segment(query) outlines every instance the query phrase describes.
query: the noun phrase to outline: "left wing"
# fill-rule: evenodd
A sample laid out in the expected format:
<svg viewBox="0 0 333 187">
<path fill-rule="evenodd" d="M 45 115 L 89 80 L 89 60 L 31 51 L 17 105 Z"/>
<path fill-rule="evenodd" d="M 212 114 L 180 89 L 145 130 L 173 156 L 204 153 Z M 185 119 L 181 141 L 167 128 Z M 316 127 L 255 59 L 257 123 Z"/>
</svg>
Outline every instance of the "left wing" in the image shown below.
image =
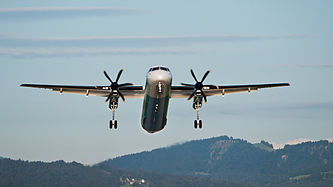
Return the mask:
<svg viewBox="0 0 333 187">
<path fill-rule="evenodd" d="M 259 84 L 239 85 L 224 85 L 220 86 L 210 85 L 205 85 L 202 90 L 203 90 L 206 96 L 222 95 L 229 94 L 244 92 L 248 92 L 255 91 L 262 88 L 268 88 L 277 87 L 288 86 L 291 84 L 287 83 L 272 83 L 270 84 Z M 194 90 L 192 87 L 184 86 L 172 86 L 171 91 L 171 98 L 189 98 L 191 94 L 192 94 Z"/>
<path fill-rule="evenodd" d="M 37 88 L 50 89 L 53 91 L 63 93 L 68 93 L 86 95 L 86 96 L 90 95 L 103 97 L 107 97 L 110 93 L 110 86 L 88 86 L 68 85 L 57 85 L 37 84 L 21 84 L 21 87 L 28 87 Z M 143 98 L 144 93 L 143 86 L 123 86 L 125 87 L 120 87 L 119 89 L 123 95 L 127 98 Z"/>
</svg>

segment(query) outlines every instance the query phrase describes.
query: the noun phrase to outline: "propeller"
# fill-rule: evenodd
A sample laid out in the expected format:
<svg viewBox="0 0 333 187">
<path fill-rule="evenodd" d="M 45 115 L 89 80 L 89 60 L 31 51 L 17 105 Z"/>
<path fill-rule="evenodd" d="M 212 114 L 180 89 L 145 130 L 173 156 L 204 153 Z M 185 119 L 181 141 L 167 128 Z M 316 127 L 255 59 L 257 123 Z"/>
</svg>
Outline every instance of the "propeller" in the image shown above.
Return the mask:
<svg viewBox="0 0 333 187">
<path fill-rule="evenodd" d="M 203 87 L 208 86 L 212 86 L 210 85 L 204 85 L 203 82 L 206 78 L 210 72 L 210 70 L 207 71 L 199 82 L 195 75 L 192 69 L 190 69 L 191 74 L 193 78 L 196 82 L 195 84 L 181 83 L 181 85 L 185 86 L 192 87 L 194 90 L 188 99 L 189 100 L 196 95 L 197 91 L 199 91 L 200 90 L 203 97 L 205 101 L 206 102 L 207 102 L 207 98 L 203 90 Z"/>
<path fill-rule="evenodd" d="M 115 82 L 112 81 L 112 80 L 109 76 L 105 70 L 103 71 L 105 76 L 106 76 L 107 79 L 111 82 L 110 89 L 111 89 L 110 93 L 107 98 L 105 102 L 108 102 L 111 98 L 111 97 L 115 90 L 117 92 L 124 102 L 125 102 L 125 98 L 123 94 L 120 92 L 119 88 L 127 86 L 133 85 L 133 83 L 128 83 L 118 84 L 118 82 L 123 71 L 123 69 L 121 69 L 118 74 Z"/>
</svg>

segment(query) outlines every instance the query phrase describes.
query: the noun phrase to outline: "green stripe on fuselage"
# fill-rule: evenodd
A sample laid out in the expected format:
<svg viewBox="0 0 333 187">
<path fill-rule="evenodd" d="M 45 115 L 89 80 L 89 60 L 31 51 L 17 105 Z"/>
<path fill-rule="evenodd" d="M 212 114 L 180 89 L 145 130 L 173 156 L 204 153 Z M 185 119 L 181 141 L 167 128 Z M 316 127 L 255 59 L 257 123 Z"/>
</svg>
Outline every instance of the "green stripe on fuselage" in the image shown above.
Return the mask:
<svg viewBox="0 0 333 187">
<path fill-rule="evenodd" d="M 149 95 L 150 88 L 148 86 L 145 93 L 143 106 L 141 123 L 143 128 L 147 131 L 153 133 L 151 132 L 156 132 L 161 130 L 165 127 L 167 118 L 168 107 L 170 96 L 170 86 L 167 86 L 166 91 L 165 97 L 158 97 L 153 97 Z M 158 105 L 157 110 L 156 108 L 156 104 Z"/>
</svg>

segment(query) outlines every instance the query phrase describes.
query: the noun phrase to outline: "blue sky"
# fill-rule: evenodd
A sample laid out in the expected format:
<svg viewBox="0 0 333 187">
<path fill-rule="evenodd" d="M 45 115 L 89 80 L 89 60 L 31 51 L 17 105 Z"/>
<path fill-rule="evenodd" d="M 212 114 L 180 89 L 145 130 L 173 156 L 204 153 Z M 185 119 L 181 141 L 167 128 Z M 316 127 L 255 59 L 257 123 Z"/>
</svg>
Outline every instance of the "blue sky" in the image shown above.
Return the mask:
<svg viewBox="0 0 333 187">
<path fill-rule="evenodd" d="M 330 85 L 333 79 L 333 23 L 332 2 L 303 0 L 287 1 L 240 0 L 234 1 L 167 1 L 163 2 L 123 0 L 115 1 L 28 1 L 2 1 L 0 8 L 0 82 L 2 86 L 0 94 L 0 155 L 5 157 L 47 161 L 56 160 L 76 161 L 91 164 L 116 156 L 162 147 L 185 141 L 223 135 L 245 139 L 251 142 L 267 141 L 280 144 L 297 139 L 315 140 L 333 138 L 333 90 Z M 108 129 L 108 122 L 112 114 L 104 102 L 105 98 L 66 94 L 62 95 L 46 90 L 19 88 L 22 83 L 74 84 L 85 85 L 107 85 L 108 81 L 101 72 L 105 69 L 114 78 L 120 68 L 124 69 L 120 82 L 131 82 L 143 86 L 148 68 L 158 64 L 169 66 L 173 75 L 173 84 L 177 85 L 181 82 L 193 82 L 189 69 L 193 68 L 199 78 L 208 69 L 212 70 L 205 82 L 211 84 L 237 84 L 283 82 L 290 82 L 291 87 L 284 88 L 264 89 L 248 94 L 237 94 L 220 97 L 208 97 L 208 103 L 201 109 L 201 117 L 204 122 L 204 128 L 200 130 L 192 128 L 196 112 L 191 108 L 192 103 L 183 99 L 172 99 L 169 106 L 168 123 L 164 130 L 155 134 L 149 134 L 140 127 L 142 99 L 128 99 L 125 104 L 121 102 L 116 114 L 119 125 L 118 131 Z"/>
</svg>

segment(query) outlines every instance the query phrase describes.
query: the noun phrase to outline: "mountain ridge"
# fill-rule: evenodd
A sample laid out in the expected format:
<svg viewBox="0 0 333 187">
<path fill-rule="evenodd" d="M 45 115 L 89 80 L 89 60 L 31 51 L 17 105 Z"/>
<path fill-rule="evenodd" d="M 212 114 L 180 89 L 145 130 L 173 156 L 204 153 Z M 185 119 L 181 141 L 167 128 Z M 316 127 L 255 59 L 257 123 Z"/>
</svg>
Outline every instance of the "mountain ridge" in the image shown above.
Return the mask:
<svg viewBox="0 0 333 187">
<path fill-rule="evenodd" d="M 0 186 L 81 186 L 157 186 L 161 187 L 174 186 L 178 186 L 183 187 L 187 186 L 212 187 L 216 186 L 235 187 L 248 187 L 251 185 L 245 184 L 238 184 L 231 182 L 210 179 L 198 177 L 186 176 L 179 176 L 167 174 L 137 170 L 123 170 L 112 167 L 106 165 L 102 166 L 84 166 L 83 164 L 75 162 L 65 162 L 61 160 L 59 161 L 50 162 L 14 160 L 8 159 L 0 159 Z"/>
<path fill-rule="evenodd" d="M 287 145 L 282 149 L 273 149 L 272 144 L 262 141 L 258 144 L 251 144 L 245 140 L 224 136 L 220 136 L 207 139 L 191 141 L 163 148 L 118 157 L 101 162 L 96 165 L 109 165 L 117 168 L 128 169 L 141 169 L 147 171 L 152 171 L 177 174 L 180 175 L 201 176 L 213 179 L 219 179 L 261 186 L 268 186 L 291 185 L 296 181 L 298 182 L 302 180 L 292 180 L 303 178 L 298 176 L 315 176 L 320 175 L 316 178 L 310 177 L 304 179 L 310 179 L 316 183 L 321 184 L 328 181 L 333 183 L 333 178 L 330 174 L 333 169 L 333 144 L 325 140 L 301 143 L 296 145 Z"/>
</svg>

